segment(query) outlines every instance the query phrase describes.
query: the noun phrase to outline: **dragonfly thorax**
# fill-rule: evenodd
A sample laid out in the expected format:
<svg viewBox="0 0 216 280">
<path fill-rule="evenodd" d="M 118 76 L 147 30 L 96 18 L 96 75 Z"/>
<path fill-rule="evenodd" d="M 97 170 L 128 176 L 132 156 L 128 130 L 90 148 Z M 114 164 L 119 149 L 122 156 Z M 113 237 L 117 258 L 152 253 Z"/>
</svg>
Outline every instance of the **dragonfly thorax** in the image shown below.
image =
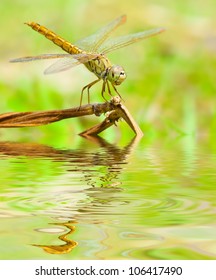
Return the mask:
<svg viewBox="0 0 216 280">
<path fill-rule="evenodd" d="M 107 79 L 114 85 L 119 85 L 126 79 L 126 75 L 125 71 L 122 66 L 116 65 L 111 66 L 108 70 L 107 77 Z"/>
</svg>

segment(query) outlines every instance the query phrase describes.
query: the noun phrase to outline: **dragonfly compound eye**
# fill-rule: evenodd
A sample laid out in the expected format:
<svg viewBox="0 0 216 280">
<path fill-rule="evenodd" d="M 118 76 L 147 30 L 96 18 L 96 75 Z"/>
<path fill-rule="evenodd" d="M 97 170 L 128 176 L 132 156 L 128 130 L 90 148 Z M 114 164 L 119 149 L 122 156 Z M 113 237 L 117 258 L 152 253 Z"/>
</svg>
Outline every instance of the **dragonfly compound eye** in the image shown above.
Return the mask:
<svg viewBox="0 0 216 280">
<path fill-rule="evenodd" d="M 124 70 L 121 66 L 117 65 L 115 65 L 111 67 L 108 75 L 108 80 L 115 85 L 120 85 L 126 78 L 126 74 Z"/>
</svg>

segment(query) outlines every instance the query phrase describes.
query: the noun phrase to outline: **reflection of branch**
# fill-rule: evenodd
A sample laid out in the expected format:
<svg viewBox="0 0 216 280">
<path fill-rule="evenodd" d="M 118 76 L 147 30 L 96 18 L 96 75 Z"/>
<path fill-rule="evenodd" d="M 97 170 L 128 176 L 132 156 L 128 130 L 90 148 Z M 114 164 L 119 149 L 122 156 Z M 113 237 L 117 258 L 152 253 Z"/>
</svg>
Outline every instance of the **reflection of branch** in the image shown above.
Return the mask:
<svg viewBox="0 0 216 280">
<path fill-rule="evenodd" d="M 112 165 L 116 162 L 120 163 L 124 161 L 127 156 L 133 152 L 134 148 L 134 143 L 140 140 L 135 136 L 125 147 L 120 149 L 118 146 L 109 143 L 104 139 L 99 136 L 89 135 L 83 137 L 93 142 L 104 150 L 107 154 L 105 162 L 104 154 L 98 151 L 90 153 L 85 149 L 81 148 L 77 149 L 57 149 L 52 147 L 37 143 L 17 142 L 0 142 L 0 156 L 3 155 L 9 157 L 23 156 L 27 157 L 40 158 L 49 158 L 54 161 L 56 160 L 64 162 L 68 162 L 73 163 L 77 165 L 81 164 L 84 166 L 94 165 L 95 159 L 96 157 L 98 162 L 102 165 Z"/>
<path fill-rule="evenodd" d="M 99 116 L 103 113 L 109 112 L 104 121 L 101 123 L 81 133 L 81 135 L 96 135 L 103 131 L 117 122 L 121 118 L 123 118 L 137 135 L 142 136 L 142 132 L 128 111 L 125 106 L 122 105 L 118 96 L 112 98 L 110 102 L 101 103 L 89 104 L 74 108 L 61 110 L 55 110 L 32 112 L 24 112 L 6 113 L 0 115 L 0 128 L 25 127 L 29 127 L 43 125 L 69 118 L 78 117 L 82 116 L 96 114 L 94 115 Z"/>
<path fill-rule="evenodd" d="M 19 156 L 30 157 L 39 159 L 48 158 L 53 162 L 57 161 L 70 166 L 69 172 L 80 172 L 84 174 L 84 179 L 88 185 L 95 186 L 100 182 L 101 186 L 112 186 L 114 180 L 116 185 L 116 180 L 119 181 L 118 177 L 122 170 L 122 166 L 128 163 L 128 159 L 135 149 L 140 140 L 140 137 L 135 136 L 128 144 L 121 148 L 114 144 L 109 143 L 104 139 L 98 136 L 92 135 L 85 135 L 84 138 L 96 144 L 100 148 L 92 152 L 87 148 L 88 146 L 84 141 L 84 146 L 77 149 L 56 149 L 52 147 L 36 143 L 32 143 L 0 142 L 0 156 L 3 155 L 6 157 L 15 157 Z M 100 172 L 95 176 L 93 171 L 97 170 L 101 166 L 105 167 L 106 171 Z"/>
</svg>

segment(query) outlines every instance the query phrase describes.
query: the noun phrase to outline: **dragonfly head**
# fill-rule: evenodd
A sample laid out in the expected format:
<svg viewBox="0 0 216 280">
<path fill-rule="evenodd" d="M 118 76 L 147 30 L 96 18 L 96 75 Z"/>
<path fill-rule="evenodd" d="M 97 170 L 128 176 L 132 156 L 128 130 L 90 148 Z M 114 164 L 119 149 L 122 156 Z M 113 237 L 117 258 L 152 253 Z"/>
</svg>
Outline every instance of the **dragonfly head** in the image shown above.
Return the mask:
<svg viewBox="0 0 216 280">
<path fill-rule="evenodd" d="M 121 66 L 117 65 L 113 65 L 109 70 L 108 77 L 108 79 L 111 83 L 115 85 L 119 85 L 126 79 L 126 75 L 125 71 Z"/>
</svg>

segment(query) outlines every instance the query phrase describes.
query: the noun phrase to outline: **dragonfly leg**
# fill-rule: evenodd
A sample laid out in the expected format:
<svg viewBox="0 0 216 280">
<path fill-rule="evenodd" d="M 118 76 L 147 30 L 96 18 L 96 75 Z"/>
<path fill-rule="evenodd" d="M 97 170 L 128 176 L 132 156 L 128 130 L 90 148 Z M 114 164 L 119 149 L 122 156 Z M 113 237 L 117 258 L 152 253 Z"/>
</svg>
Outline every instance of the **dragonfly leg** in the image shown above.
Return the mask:
<svg viewBox="0 0 216 280">
<path fill-rule="evenodd" d="M 107 100 L 104 96 L 105 91 L 106 87 L 106 85 L 107 81 L 105 79 L 103 82 L 101 94 L 104 100 L 107 101 Z"/>
<path fill-rule="evenodd" d="M 111 83 L 115 91 L 119 96 L 121 99 L 121 100 L 125 101 L 124 100 L 121 96 L 119 92 L 117 90 L 115 86 Z"/>
<path fill-rule="evenodd" d="M 80 106 L 79 109 L 81 107 L 82 103 L 83 96 L 85 88 L 86 90 L 87 88 L 88 99 L 88 103 L 90 103 L 90 91 L 89 91 L 92 86 L 97 83 L 100 79 L 98 79 L 94 81 L 84 87 L 83 88 L 81 92 L 80 102 Z"/>
<path fill-rule="evenodd" d="M 109 82 L 107 80 L 107 86 L 108 92 L 110 96 L 113 96 L 110 89 Z"/>
</svg>

